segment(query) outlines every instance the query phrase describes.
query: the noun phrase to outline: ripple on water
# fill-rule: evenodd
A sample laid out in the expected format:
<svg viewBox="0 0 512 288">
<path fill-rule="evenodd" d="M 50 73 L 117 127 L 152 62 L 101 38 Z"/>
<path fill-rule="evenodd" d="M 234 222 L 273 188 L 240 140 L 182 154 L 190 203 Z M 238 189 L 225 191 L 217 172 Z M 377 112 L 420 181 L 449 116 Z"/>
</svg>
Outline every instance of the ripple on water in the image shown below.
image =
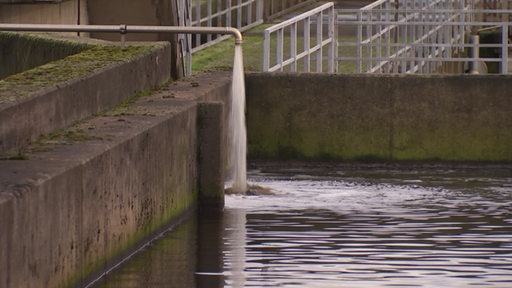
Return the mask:
<svg viewBox="0 0 512 288">
<path fill-rule="evenodd" d="M 226 209 L 241 211 L 246 220 L 245 233 L 238 244 L 244 248 L 245 267 L 243 271 L 243 287 L 261 287 L 266 285 L 292 287 L 359 287 L 442 287 L 466 287 L 471 286 L 502 287 L 503 283 L 512 283 L 512 228 L 511 213 L 512 194 L 509 190 L 501 189 L 503 179 L 483 178 L 465 180 L 461 178 L 457 181 L 477 183 L 478 189 L 458 189 L 420 184 L 438 182 L 455 187 L 454 180 L 436 180 L 433 176 L 427 181 L 411 180 L 395 183 L 381 183 L 346 181 L 338 179 L 302 176 L 292 179 L 284 177 L 251 179 L 257 184 L 274 190 L 274 195 L 247 196 L 231 195 L 226 198 Z M 236 287 L 235 283 L 231 283 L 228 276 L 227 287 Z"/>
</svg>

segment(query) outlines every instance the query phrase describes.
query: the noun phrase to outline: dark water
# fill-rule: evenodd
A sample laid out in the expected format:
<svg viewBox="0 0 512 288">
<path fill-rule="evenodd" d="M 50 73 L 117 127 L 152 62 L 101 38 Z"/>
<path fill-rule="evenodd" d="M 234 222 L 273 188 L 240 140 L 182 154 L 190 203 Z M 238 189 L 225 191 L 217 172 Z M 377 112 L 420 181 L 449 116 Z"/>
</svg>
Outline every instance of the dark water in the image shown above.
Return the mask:
<svg viewBox="0 0 512 288">
<path fill-rule="evenodd" d="M 225 212 L 221 214 L 193 217 L 173 230 L 101 280 L 93 287 L 512 287 L 512 172 L 507 169 L 469 169 L 461 170 L 439 169 L 393 170 L 388 169 L 347 170 L 341 167 L 302 167 L 298 169 L 269 169 L 249 172 L 250 182 L 272 189 L 273 195 L 241 196 L 227 195 Z"/>
</svg>

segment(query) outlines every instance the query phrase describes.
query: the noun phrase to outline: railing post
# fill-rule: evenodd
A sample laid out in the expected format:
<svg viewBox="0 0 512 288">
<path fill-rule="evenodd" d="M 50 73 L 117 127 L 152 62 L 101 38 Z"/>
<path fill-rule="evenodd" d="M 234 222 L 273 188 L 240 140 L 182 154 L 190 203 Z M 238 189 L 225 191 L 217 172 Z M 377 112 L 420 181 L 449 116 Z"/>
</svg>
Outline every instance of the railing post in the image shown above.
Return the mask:
<svg viewBox="0 0 512 288">
<path fill-rule="evenodd" d="M 479 52 L 479 36 L 477 35 L 471 35 L 471 46 L 472 50 L 471 57 L 471 66 L 470 73 L 473 74 L 479 74 L 478 64 Z"/>
<path fill-rule="evenodd" d="M 226 26 L 232 26 L 231 8 L 232 4 L 231 6 L 231 0 L 227 0 L 229 1 L 226 1 L 227 6 L 226 9 L 228 11 L 226 15 Z"/>
<path fill-rule="evenodd" d="M 362 73 L 362 45 L 362 38 L 363 30 L 362 25 L 363 27 L 362 18 L 362 12 L 361 10 L 357 12 L 357 39 L 356 43 L 357 47 L 356 46 L 357 69 L 357 73 Z"/>
<path fill-rule="evenodd" d="M 235 27 L 239 28 L 242 27 L 242 0 L 238 0 L 237 3 L 237 25 Z"/>
<path fill-rule="evenodd" d="M 330 11 L 329 16 L 329 36 L 331 40 L 331 44 L 329 50 L 329 71 L 330 73 L 334 73 L 338 72 L 337 57 L 338 59 L 338 36 L 337 27 L 335 22 L 337 17 L 337 15 L 336 11 L 333 6 L 329 11 Z"/>
<path fill-rule="evenodd" d="M 276 54 L 277 59 L 277 63 L 278 63 L 280 67 L 280 71 L 283 71 L 283 59 L 284 45 L 283 41 L 284 36 L 283 33 L 284 33 L 283 29 L 279 29 L 277 33 L 277 44 L 276 42 L 277 48 L 277 56 Z"/>
<path fill-rule="evenodd" d="M 293 23 L 290 27 L 290 56 L 293 60 L 291 67 L 291 71 L 293 72 L 297 72 L 297 61 L 296 63 L 297 55 L 297 23 Z"/>
<path fill-rule="evenodd" d="M 263 52 L 264 50 L 263 59 L 263 71 L 265 72 L 269 72 L 270 68 L 270 43 L 271 45 L 270 36 L 270 32 L 266 30 L 264 31 Z"/>
<path fill-rule="evenodd" d="M 257 12 L 256 13 L 256 17 L 257 17 L 256 21 L 263 20 L 264 16 L 264 0 L 257 0 L 256 5 Z"/>
<path fill-rule="evenodd" d="M 248 24 L 252 22 L 253 11 L 252 10 L 253 2 L 246 4 L 246 20 Z"/>
<path fill-rule="evenodd" d="M 323 33 L 323 16 L 322 18 L 323 14 L 321 11 L 317 17 L 316 23 L 317 21 L 316 32 L 316 41 L 319 48 L 316 53 L 316 67 L 317 65 L 316 72 L 322 73 L 323 71 L 322 65 L 323 57 L 322 45 Z"/>
<path fill-rule="evenodd" d="M 508 63 L 509 59 L 508 54 L 508 40 L 509 26 L 508 22 L 502 22 L 502 59 L 501 70 L 501 74 L 507 74 L 508 72 Z"/>
<path fill-rule="evenodd" d="M 366 15 L 367 19 L 366 28 L 366 38 L 368 41 L 366 49 L 365 67 L 367 73 L 369 71 L 372 69 L 373 59 L 373 53 L 374 41 L 372 36 L 373 26 L 373 11 L 369 10 Z"/>
<path fill-rule="evenodd" d="M 376 20 L 375 18 L 376 23 L 375 26 L 376 34 L 379 35 L 375 40 L 376 40 L 376 49 L 375 53 L 376 61 L 376 65 L 381 65 L 383 60 L 382 53 L 382 45 L 384 36 L 382 32 L 383 31 L 382 24 L 382 13 L 379 8 L 379 10 L 377 10 Z"/>
<path fill-rule="evenodd" d="M 310 47 L 310 32 L 311 18 L 307 17 L 304 22 L 304 41 L 303 46 L 305 53 L 306 51 L 306 55 L 304 58 L 304 70 L 305 72 L 309 72 L 311 71 L 310 64 L 311 60 Z"/>
<path fill-rule="evenodd" d="M 200 0 L 196 0 L 195 3 L 196 3 L 195 10 L 195 21 L 193 20 L 192 22 L 196 22 L 197 27 L 198 26 L 201 26 L 201 4 Z M 201 45 L 201 35 L 197 34 L 199 35 L 195 35 L 196 42 L 195 45 L 197 46 Z"/>
</svg>

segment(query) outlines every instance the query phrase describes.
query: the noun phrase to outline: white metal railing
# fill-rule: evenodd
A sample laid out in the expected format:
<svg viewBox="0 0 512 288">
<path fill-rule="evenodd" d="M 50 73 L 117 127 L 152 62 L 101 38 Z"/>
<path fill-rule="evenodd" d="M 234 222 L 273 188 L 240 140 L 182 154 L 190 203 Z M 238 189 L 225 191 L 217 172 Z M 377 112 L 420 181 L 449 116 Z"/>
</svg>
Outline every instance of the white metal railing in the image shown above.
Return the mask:
<svg viewBox="0 0 512 288">
<path fill-rule="evenodd" d="M 188 4 L 188 18 L 190 19 L 187 25 L 197 27 L 234 27 L 241 31 L 244 31 L 263 23 L 263 0 L 187 0 Z M 192 52 L 194 52 L 224 39 L 222 35 L 215 35 L 209 34 L 205 36 L 196 35 L 191 40 Z"/>
<path fill-rule="evenodd" d="M 499 73 L 508 73 L 508 59 L 510 22 L 482 22 L 483 16 L 491 11 L 481 9 L 482 2 L 478 0 L 405 0 L 401 1 L 389 0 L 381 0 L 373 3 L 359 10 L 338 10 L 338 24 L 343 27 L 352 26 L 352 37 L 341 35 L 339 47 L 350 47 L 347 53 L 342 53 L 338 59 L 342 63 L 350 60 L 354 66 L 355 72 L 376 73 L 420 73 L 463 72 L 468 69 L 466 63 L 496 63 L 499 67 Z M 499 40 L 494 43 L 469 43 L 467 35 L 480 33 L 487 29 L 499 30 L 501 35 Z M 479 50 L 483 48 L 499 51 L 499 57 L 487 57 L 479 58 L 478 53 L 470 53 L 471 50 Z M 499 9 L 490 12 L 509 17 L 511 10 Z"/>
<path fill-rule="evenodd" d="M 278 71 L 286 71 L 295 72 L 300 71 L 311 72 L 312 63 L 316 68 L 316 72 L 337 72 L 337 67 L 336 63 L 337 55 L 337 37 L 335 21 L 336 16 L 336 12 L 334 8 L 334 3 L 330 2 L 280 23 L 268 28 L 264 32 L 264 50 L 263 71 L 267 72 Z M 324 56 L 324 48 L 327 55 L 326 59 Z M 323 65 L 325 60 L 327 65 Z M 327 66 L 327 71 L 323 68 Z"/>
<path fill-rule="evenodd" d="M 484 21 L 495 22 L 503 22 L 512 20 L 510 14 L 496 13 L 492 12 L 495 10 L 505 9 L 503 10 L 512 9 L 512 0 L 480 0 L 479 7 L 488 11 L 485 13 L 483 13 L 482 18 Z"/>
<path fill-rule="evenodd" d="M 180 26 L 195 27 L 234 27 L 241 31 L 245 31 L 263 23 L 263 8 L 264 0 L 184 0 L 176 2 L 178 6 L 178 18 Z M 178 40 L 181 48 L 181 55 L 184 60 L 184 75 L 192 75 L 192 55 L 193 53 L 226 39 L 227 36 L 222 34 L 209 34 L 205 35 L 180 35 Z"/>
</svg>

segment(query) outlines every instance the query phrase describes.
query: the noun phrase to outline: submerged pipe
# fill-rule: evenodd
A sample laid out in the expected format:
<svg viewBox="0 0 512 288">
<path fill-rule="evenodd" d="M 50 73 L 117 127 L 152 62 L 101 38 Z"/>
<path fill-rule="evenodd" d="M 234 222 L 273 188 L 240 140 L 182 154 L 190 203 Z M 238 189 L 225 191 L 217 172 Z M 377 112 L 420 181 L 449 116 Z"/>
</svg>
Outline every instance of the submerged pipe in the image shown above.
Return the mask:
<svg viewBox="0 0 512 288">
<path fill-rule="evenodd" d="M 141 26 L 131 25 L 129 26 L 124 24 L 118 25 L 71 25 L 49 24 L 8 24 L 0 23 L 0 31 L 51 32 L 96 32 L 119 33 L 122 35 L 129 33 L 170 33 L 193 34 L 226 34 L 235 36 L 235 45 L 241 45 L 243 41 L 242 34 L 238 29 L 231 27 L 200 27 L 178 26 Z"/>
</svg>

